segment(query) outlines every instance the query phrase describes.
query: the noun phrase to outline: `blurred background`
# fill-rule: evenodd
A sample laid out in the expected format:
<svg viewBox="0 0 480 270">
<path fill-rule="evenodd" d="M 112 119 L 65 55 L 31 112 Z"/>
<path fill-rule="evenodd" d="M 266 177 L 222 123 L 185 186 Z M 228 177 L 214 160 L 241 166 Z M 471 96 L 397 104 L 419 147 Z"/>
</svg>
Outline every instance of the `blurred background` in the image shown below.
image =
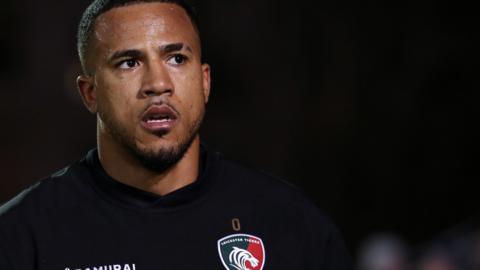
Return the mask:
<svg viewBox="0 0 480 270">
<path fill-rule="evenodd" d="M 475 181 L 480 179 L 476 165 L 479 151 L 477 122 L 479 107 L 478 51 L 474 39 L 478 38 L 477 13 L 473 6 L 459 1 L 305 1 L 241 0 L 224 1 L 203 0 L 194 2 L 199 14 L 204 46 L 204 57 L 213 67 L 213 92 L 202 131 L 203 140 L 211 147 L 238 161 L 270 172 L 304 189 L 335 221 L 342 233 L 359 269 L 380 270 L 422 269 L 427 270 L 458 269 L 479 269 L 480 247 L 477 220 L 479 201 Z M 95 145 L 95 118 L 83 107 L 75 87 L 75 79 L 80 70 L 76 52 L 76 30 L 81 14 L 90 1 L 32 0 L 1 0 L 0 21 L 3 29 L 0 38 L 0 70 L 1 154 L 0 204 L 37 180 L 80 158 Z"/>
</svg>

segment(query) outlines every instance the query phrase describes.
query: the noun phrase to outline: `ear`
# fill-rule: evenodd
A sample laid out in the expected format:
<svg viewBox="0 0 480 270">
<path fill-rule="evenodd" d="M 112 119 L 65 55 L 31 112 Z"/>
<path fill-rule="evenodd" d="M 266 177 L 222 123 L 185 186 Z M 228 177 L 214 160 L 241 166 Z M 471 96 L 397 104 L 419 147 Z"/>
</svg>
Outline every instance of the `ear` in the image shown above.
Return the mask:
<svg viewBox="0 0 480 270">
<path fill-rule="evenodd" d="M 95 113 L 97 112 L 97 108 L 96 91 L 94 86 L 94 82 L 92 77 L 85 75 L 81 75 L 77 77 L 77 87 L 80 94 L 82 98 L 84 104 L 91 113 Z"/>
<path fill-rule="evenodd" d="M 204 93 L 205 103 L 208 103 L 208 101 L 210 93 L 211 85 L 211 73 L 210 66 L 207 64 L 202 64 L 202 69 L 203 89 Z"/>
</svg>

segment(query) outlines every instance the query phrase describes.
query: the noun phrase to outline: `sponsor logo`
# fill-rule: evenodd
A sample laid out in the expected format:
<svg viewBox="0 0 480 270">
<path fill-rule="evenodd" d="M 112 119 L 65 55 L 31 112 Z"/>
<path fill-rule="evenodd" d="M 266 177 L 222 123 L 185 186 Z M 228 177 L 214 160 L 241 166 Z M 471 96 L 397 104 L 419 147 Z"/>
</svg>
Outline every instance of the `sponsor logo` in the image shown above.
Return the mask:
<svg viewBox="0 0 480 270">
<path fill-rule="evenodd" d="M 93 267 L 81 268 L 65 268 L 65 270 L 136 270 L 136 265 L 134 264 L 116 264 L 114 265 L 106 265 Z"/>
<path fill-rule="evenodd" d="M 246 234 L 234 234 L 225 237 L 217 241 L 219 255 L 224 267 L 228 270 L 262 270 L 265 262 L 265 252 L 263 243 L 261 239 L 255 236 Z"/>
</svg>

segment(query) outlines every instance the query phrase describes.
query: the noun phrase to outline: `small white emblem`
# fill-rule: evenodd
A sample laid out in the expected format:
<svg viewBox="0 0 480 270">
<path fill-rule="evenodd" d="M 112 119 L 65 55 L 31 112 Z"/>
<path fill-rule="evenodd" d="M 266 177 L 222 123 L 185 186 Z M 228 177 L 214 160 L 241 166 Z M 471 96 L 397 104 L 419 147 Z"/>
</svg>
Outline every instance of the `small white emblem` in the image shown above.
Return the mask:
<svg viewBox="0 0 480 270">
<path fill-rule="evenodd" d="M 252 270 L 245 265 L 247 261 L 252 265 L 250 266 L 255 267 L 259 264 L 259 260 L 252 255 L 249 251 L 237 247 L 233 247 L 233 249 L 229 255 L 229 259 L 230 263 L 231 266 L 238 270 Z"/>
</svg>

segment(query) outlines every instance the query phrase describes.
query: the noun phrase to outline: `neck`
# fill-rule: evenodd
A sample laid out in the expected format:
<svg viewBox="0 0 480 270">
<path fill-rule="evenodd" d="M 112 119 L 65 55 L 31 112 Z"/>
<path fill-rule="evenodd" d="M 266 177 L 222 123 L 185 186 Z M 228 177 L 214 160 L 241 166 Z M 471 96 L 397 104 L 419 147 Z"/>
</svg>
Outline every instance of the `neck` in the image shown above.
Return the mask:
<svg viewBox="0 0 480 270">
<path fill-rule="evenodd" d="M 116 180 L 123 183 L 145 191 L 163 196 L 192 183 L 197 179 L 199 169 L 200 147 L 200 140 L 197 134 L 195 138 L 183 157 L 175 164 L 164 172 L 160 173 L 154 172 L 145 168 L 125 148 L 117 143 L 109 136 L 105 134 L 98 134 L 98 152 L 100 161 L 107 174 Z"/>
</svg>

